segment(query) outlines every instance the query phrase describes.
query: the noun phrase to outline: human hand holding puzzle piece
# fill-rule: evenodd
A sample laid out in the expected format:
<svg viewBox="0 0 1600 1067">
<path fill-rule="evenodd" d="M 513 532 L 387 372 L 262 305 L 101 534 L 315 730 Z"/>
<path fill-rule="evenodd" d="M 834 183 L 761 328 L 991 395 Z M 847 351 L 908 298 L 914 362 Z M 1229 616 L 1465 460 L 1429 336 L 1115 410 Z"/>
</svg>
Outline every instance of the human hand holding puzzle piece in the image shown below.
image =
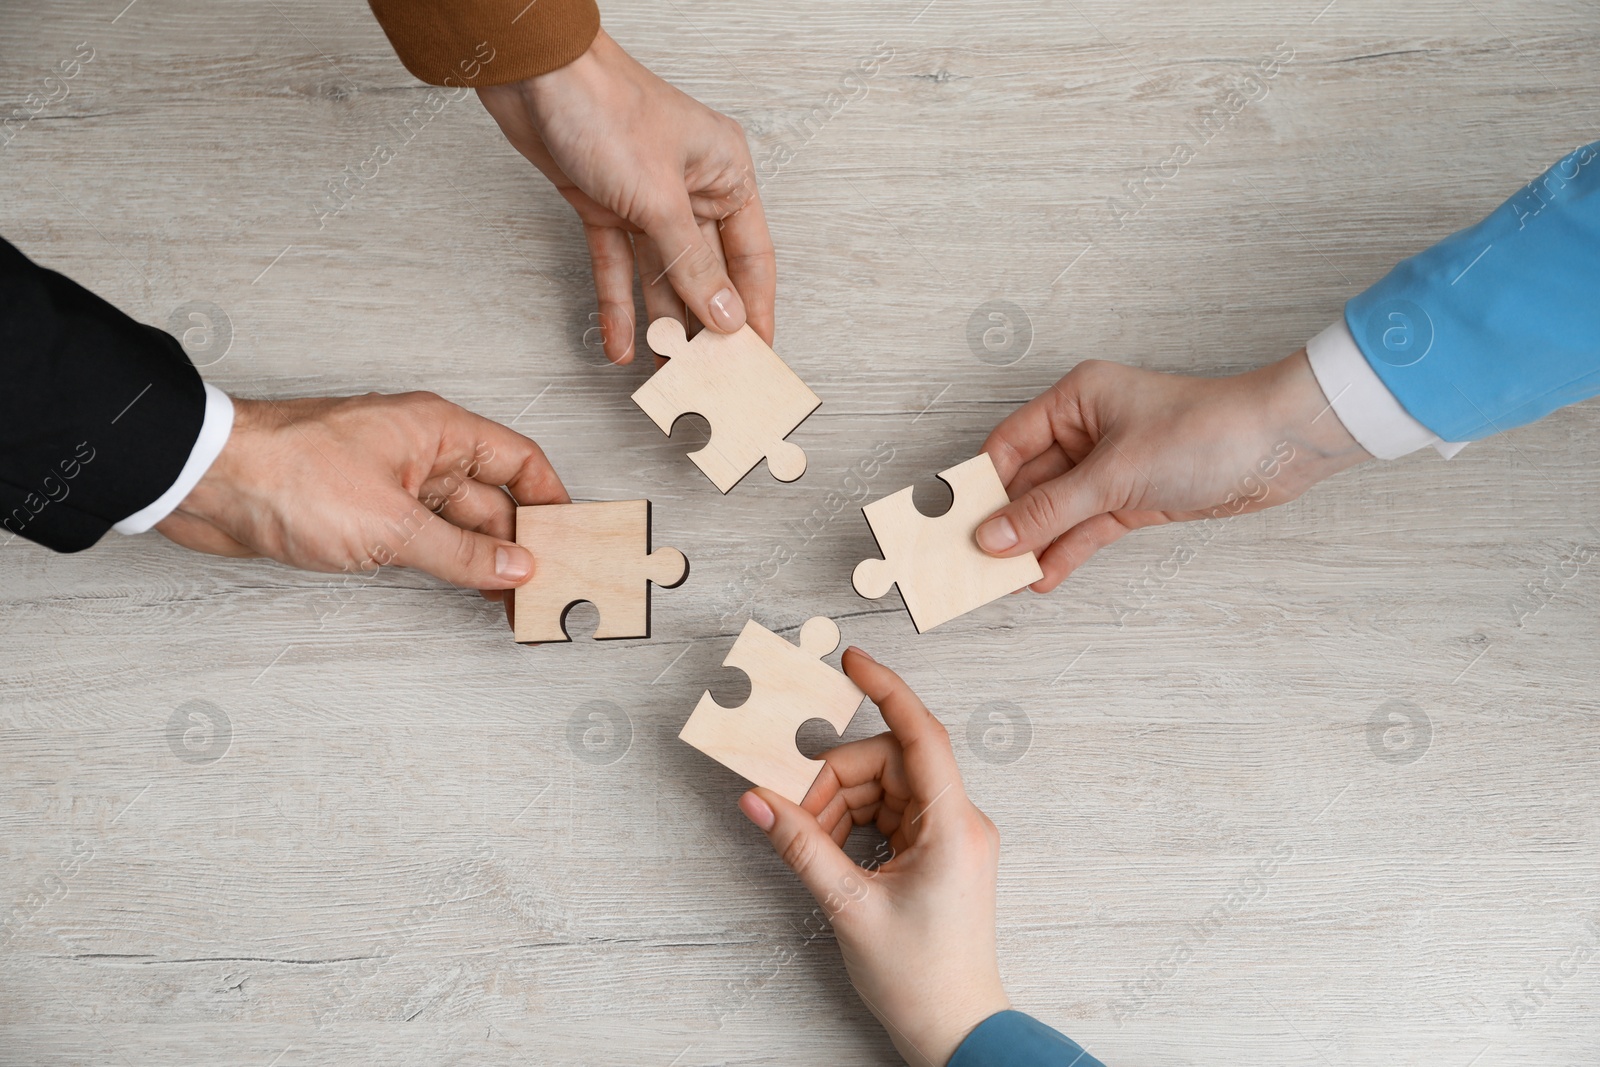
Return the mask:
<svg viewBox="0 0 1600 1067">
<path fill-rule="evenodd" d="M 991 557 L 979 549 L 973 536 L 979 523 L 1010 501 L 988 454 L 981 454 L 940 473 L 939 478 L 951 487 L 954 502 L 945 514 L 930 518 L 916 509 L 909 486 L 861 509 L 885 558 L 861 560 L 853 572 L 852 583 L 858 594 L 869 599 L 880 599 L 896 584 L 919 634 L 1039 580 L 1043 575 L 1034 553 L 1008 558 Z"/>
<path fill-rule="evenodd" d="M 723 664 L 746 672 L 751 684 L 750 696 L 742 706 L 730 709 L 719 705 L 708 690 L 702 695 L 679 738 L 757 785 L 764 786 L 797 804 L 801 802 L 825 764 L 802 756 L 794 744 L 797 731 L 808 719 L 824 718 L 841 735 L 866 696 L 855 683 L 820 659 L 837 649 L 841 631 L 831 619 L 819 615 L 806 621 L 801 628 L 798 647 L 749 619 Z"/>
</svg>

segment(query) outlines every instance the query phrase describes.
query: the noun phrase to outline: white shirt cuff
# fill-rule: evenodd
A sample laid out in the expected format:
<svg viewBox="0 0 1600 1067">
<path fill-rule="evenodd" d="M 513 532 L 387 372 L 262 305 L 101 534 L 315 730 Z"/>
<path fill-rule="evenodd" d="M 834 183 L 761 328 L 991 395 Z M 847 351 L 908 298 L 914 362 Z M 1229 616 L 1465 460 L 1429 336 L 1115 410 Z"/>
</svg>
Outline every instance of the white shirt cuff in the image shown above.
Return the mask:
<svg viewBox="0 0 1600 1067">
<path fill-rule="evenodd" d="M 1341 317 L 1309 341 L 1306 348 L 1312 370 L 1334 412 L 1357 442 L 1374 457 L 1393 460 L 1430 444 L 1446 460 L 1460 451 L 1468 442 L 1445 442 L 1408 413 L 1368 363 Z"/>
<path fill-rule="evenodd" d="M 230 436 L 234 418 L 234 409 L 230 398 L 219 389 L 207 383 L 204 387 L 206 402 L 201 430 L 175 483 L 152 503 L 114 525 L 113 529 L 120 533 L 130 535 L 144 533 L 171 514 L 204 476 L 220 453 Z"/>
</svg>

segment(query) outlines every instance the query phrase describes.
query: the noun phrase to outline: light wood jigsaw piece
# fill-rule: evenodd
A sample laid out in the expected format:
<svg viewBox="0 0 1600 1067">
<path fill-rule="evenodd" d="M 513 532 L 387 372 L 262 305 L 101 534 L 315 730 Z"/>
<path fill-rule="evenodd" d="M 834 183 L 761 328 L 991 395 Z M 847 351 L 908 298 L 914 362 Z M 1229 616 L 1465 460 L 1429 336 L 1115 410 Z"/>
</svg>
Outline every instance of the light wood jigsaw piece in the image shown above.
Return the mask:
<svg viewBox="0 0 1600 1067">
<path fill-rule="evenodd" d="M 799 727 L 809 719 L 824 718 L 842 735 L 866 695 L 848 677 L 820 660 L 838 647 L 841 632 L 831 619 L 819 616 L 809 619 L 801 628 L 798 647 L 752 620 L 748 620 L 723 665 L 740 669 L 750 678 L 751 692 L 746 704 L 730 709 L 717 704 L 709 691 L 703 694 L 679 738 L 754 783 L 770 789 L 799 805 L 825 763 L 809 759 L 800 754 L 794 741 Z"/>
<path fill-rule="evenodd" d="M 858 594 L 869 599 L 880 599 L 896 584 L 919 634 L 1041 579 L 1042 572 L 1034 553 L 1003 559 L 988 556 L 977 547 L 974 536 L 980 522 L 1009 501 L 988 454 L 981 454 L 941 473 L 938 477 L 952 488 L 953 504 L 945 514 L 931 519 L 917 510 L 912 499 L 912 486 L 866 505 L 862 510 L 885 559 L 862 560 L 853 571 L 852 583 Z"/>
<path fill-rule="evenodd" d="M 804 450 L 783 439 L 820 406 L 821 401 L 748 325 L 729 335 L 705 329 L 688 341 L 683 324 L 668 317 L 651 322 L 646 336 L 653 351 L 669 359 L 631 398 L 669 436 L 675 421 L 685 413 L 698 413 L 710 423 L 711 437 L 705 447 L 688 455 L 722 493 L 727 493 L 764 458 L 775 479 L 787 483 L 801 477 L 807 465 Z"/>
<path fill-rule="evenodd" d="M 515 540 L 535 554 L 534 578 L 514 591 L 514 637 L 517 642 L 554 642 L 571 640 L 565 631 L 566 613 L 577 602 L 591 602 L 601 614 L 596 639 L 649 637 L 650 633 L 649 583 L 671 589 L 687 578 L 688 561 L 676 547 L 650 551 L 651 504 L 644 500 L 517 507 Z"/>
</svg>

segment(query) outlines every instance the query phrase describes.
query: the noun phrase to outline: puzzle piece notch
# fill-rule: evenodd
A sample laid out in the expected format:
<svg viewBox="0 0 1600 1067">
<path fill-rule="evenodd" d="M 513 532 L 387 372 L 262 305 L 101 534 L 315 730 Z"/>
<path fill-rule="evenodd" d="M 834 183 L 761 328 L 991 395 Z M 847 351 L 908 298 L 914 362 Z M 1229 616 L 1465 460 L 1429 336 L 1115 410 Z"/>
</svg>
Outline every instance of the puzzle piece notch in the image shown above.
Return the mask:
<svg viewBox="0 0 1600 1067">
<path fill-rule="evenodd" d="M 688 456 L 722 492 L 727 493 L 764 458 L 775 479 L 791 483 L 804 473 L 807 463 L 804 450 L 784 438 L 821 405 L 819 399 L 748 325 L 727 336 L 707 329 L 688 340 L 683 324 L 667 316 L 652 321 L 646 335 L 651 349 L 669 360 L 633 394 L 633 400 L 669 437 L 676 419 L 689 412 L 704 416 L 712 430 L 706 445 Z"/>
<path fill-rule="evenodd" d="M 862 511 L 885 558 L 861 560 L 852 573 L 852 585 L 860 596 L 879 600 L 897 585 L 919 634 L 1041 579 L 1042 571 L 1034 554 L 1002 559 L 989 556 L 977 547 L 974 536 L 980 522 L 1010 501 L 987 454 L 982 453 L 937 475 L 952 489 L 953 501 L 947 513 L 930 519 L 915 508 L 911 486 L 865 506 Z"/>
<path fill-rule="evenodd" d="M 570 608 L 581 602 L 592 603 L 600 613 L 595 639 L 650 637 L 650 584 L 672 589 L 687 579 L 688 561 L 678 549 L 666 547 L 650 551 L 651 507 L 649 500 L 637 500 L 518 507 L 516 540 L 535 555 L 535 576 L 514 592 L 515 640 L 519 642 L 570 642 L 565 627 Z"/>
<path fill-rule="evenodd" d="M 751 692 L 744 705 L 730 709 L 719 705 L 708 690 L 702 695 L 679 738 L 754 783 L 770 789 L 797 804 L 801 802 L 825 763 L 804 757 L 795 746 L 796 733 L 805 722 L 821 717 L 842 735 L 866 696 L 850 679 L 821 660 L 840 644 L 840 631 L 832 619 L 820 616 L 811 618 L 801 628 L 798 647 L 749 619 L 722 665 L 742 670 L 750 678 Z"/>
</svg>

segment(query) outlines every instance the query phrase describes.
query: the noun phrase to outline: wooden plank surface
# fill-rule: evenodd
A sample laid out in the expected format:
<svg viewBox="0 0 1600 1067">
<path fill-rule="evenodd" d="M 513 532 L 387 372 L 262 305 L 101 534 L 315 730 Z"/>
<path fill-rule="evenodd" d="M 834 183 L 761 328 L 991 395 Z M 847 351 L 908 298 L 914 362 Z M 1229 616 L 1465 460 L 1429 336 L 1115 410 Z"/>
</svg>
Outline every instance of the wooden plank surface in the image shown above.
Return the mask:
<svg viewBox="0 0 1600 1067">
<path fill-rule="evenodd" d="M 192 556 L 150 534 L 67 557 L 15 540 L 0 547 L 0 897 L 9 917 L 0 970 L 0 1064 L 877 1064 L 894 1053 L 849 989 L 830 938 L 807 939 L 809 900 L 735 808 L 740 782 L 674 738 L 703 688 L 736 705 L 744 680 L 718 666 L 748 615 L 785 634 L 819 613 L 907 676 L 952 729 L 972 794 L 1003 833 L 1000 950 L 1012 998 L 1115 1064 L 1593 1064 L 1600 1056 L 1600 801 L 1599 578 L 1563 562 L 1600 541 L 1600 408 L 1573 408 L 1444 462 L 1428 454 L 1357 470 L 1201 544 L 1190 527 L 1129 536 L 1050 596 L 1014 596 L 919 638 L 898 603 L 860 601 L 848 575 L 874 549 L 858 504 L 967 458 L 998 419 L 1087 356 L 1210 375 L 1244 369 L 1294 350 L 1394 261 L 1480 216 L 1569 147 L 1600 137 L 1600 34 L 1593 2 L 1127 4 L 1004 0 L 608 2 L 608 29 L 650 67 L 746 124 L 759 167 L 780 259 L 779 350 L 825 402 L 793 437 L 810 459 L 799 483 L 752 477 L 723 499 L 683 457 L 695 433 L 665 439 L 627 400 L 649 364 L 613 370 L 583 340 L 593 300 L 578 222 L 471 98 L 448 101 L 402 145 L 392 128 L 428 102 L 361 3 L 13 0 L 0 18 L 0 114 L 11 114 L 83 43 L 94 56 L 0 153 L 0 233 L 155 325 L 199 307 L 230 329 L 204 349 L 209 380 L 247 397 L 430 388 L 538 438 L 578 499 L 650 497 L 657 539 L 695 560 L 689 584 L 655 602 L 653 641 L 517 647 L 495 605 L 403 572 L 349 589 L 275 565 Z M 968 322 L 991 300 L 1016 306 L 1032 332 L 1027 354 L 969 346 Z M 322 189 L 388 138 L 397 155 L 343 212 L 318 222 Z M 1278 73 L 1204 142 L 1197 135 L 1249 71 L 1277 55 Z M 860 94 L 845 79 L 871 56 L 888 56 Z M 1198 148 L 1173 178 L 1164 162 L 1184 140 Z M 1151 194 L 1128 215 L 1128 181 Z M 849 736 L 880 728 L 865 708 Z"/>
</svg>

